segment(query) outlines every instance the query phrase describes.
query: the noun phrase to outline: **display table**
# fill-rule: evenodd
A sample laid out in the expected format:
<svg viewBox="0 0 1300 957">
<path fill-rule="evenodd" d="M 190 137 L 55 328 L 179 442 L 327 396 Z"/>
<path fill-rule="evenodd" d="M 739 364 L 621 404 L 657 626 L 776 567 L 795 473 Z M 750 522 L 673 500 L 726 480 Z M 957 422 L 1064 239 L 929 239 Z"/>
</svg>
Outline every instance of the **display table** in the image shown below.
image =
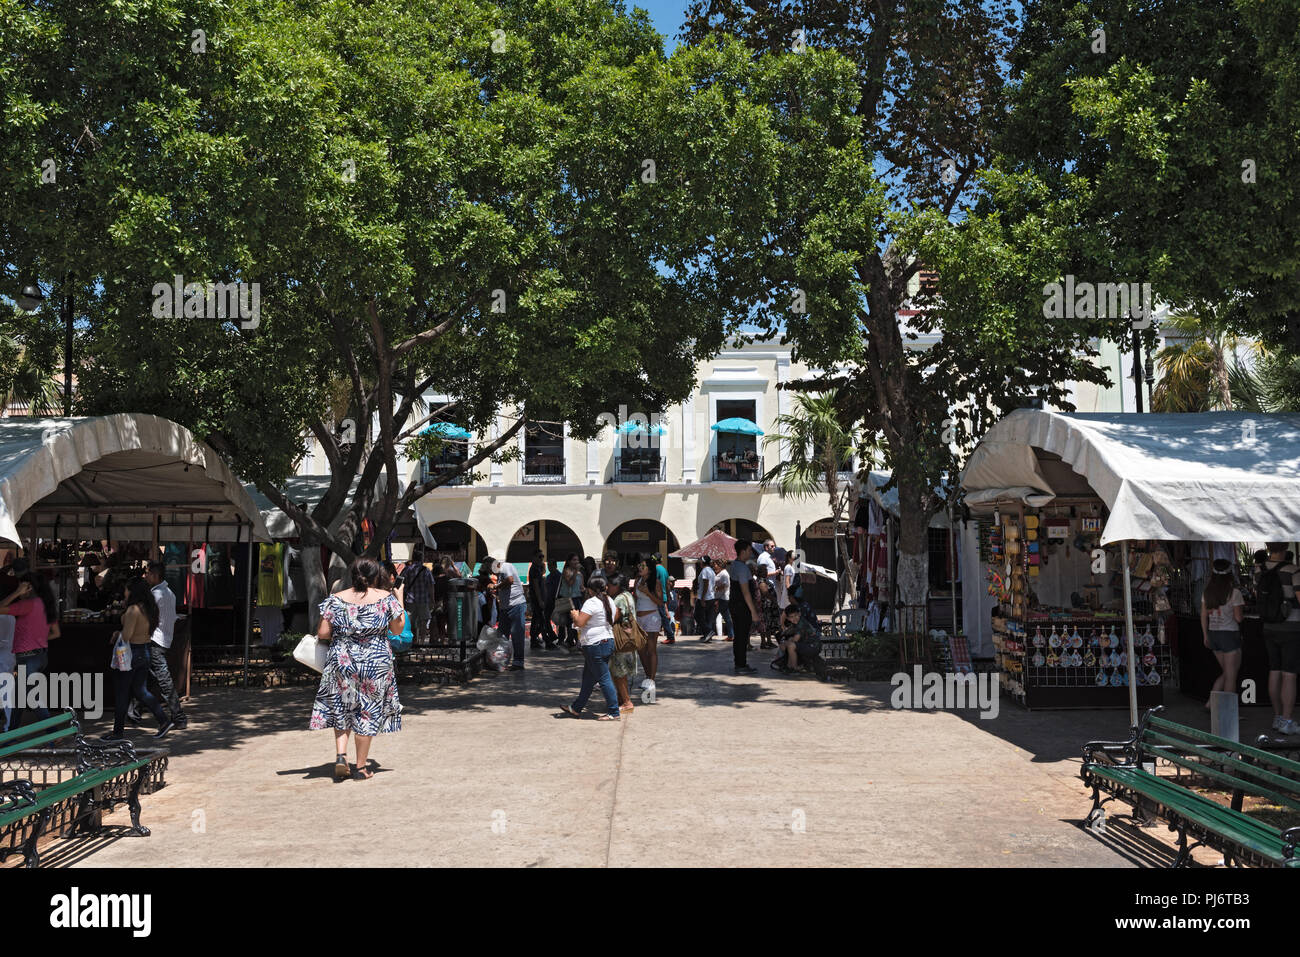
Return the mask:
<svg viewBox="0 0 1300 957">
<path fill-rule="evenodd" d="M 1180 689 L 1186 694 L 1204 702 L 1209 696 L 1214 680 L 1222 673 L 1213 652 L 1205 647 L 1199 617 L 1179 614 L 1178 619 L 1178 651 L 1180 663 Z M 1241 623 L 1242 647 L 1242 658 L 1239 669 L 1239 681 L 1251 680 L 1255 681 L 1255 705 L 1268 705 L 1268 661 L 1262 633 L 1262 623 L 1258 617 L 1245 617 Z"/>
</svg>

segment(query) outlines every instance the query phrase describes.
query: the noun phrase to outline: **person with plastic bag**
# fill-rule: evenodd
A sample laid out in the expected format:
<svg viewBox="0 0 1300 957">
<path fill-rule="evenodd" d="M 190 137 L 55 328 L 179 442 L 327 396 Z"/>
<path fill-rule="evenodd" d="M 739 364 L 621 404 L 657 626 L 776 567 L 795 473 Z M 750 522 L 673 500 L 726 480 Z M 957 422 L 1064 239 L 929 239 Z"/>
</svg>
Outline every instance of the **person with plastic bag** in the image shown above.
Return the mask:
<svg viewBox="0 0 1300 957">
<path fill-rule="evenodd" d="M 152 637 L 160 622 L 160 611 L 148 584 L 140 577 L 127 583 L 125 597 L 126 605 L 121 619 L 122 629 L 113 633 L 114 649 L 112 662 L 115 712 L 113 732 L 102 740 L 125 740 L 124 731 L 128 708 L 132 697 L 158 721 L 159 727 L 153 737 L 160 740 L 173 728 L 173 722 L 166 714 L 157 698 L 148 689 L 148 679 L 151 673 L 150 657 L 153 652 Z"/>
<path fill-rule="evenodd" d="M 329 596 L 320 606 L 321 620 L 316 637 L 330 644 L 310 720 L 310 729 L 333 729 L 336 744 L 335 779 L 344 779 L 352 775 L 346 758 L 349 735 L 356 735 L 356 775 L 363 780 L 374 776 L 368 765 L 368 755 L 374 735 L 397 732 L 401 727 L 401 714 L 390 639 L 401 634 L 405 624 L 406 612 L 390 590 L 384 569 L 372 558 L 358 558 L 350 568 L 351 587 Z"/>
<path fill-rule="evenodd" d="M 589 596 L 580 609 L 574 609 L 570 612 L 572 621 L 579 631 L 578 641 L 584 656 L 584 667 L 580 691 L 573 704 L 561 706 L 563 711 L 574 718 L 580 718 L 595 687 L 598 683 L 607 703 L 607 713 L 598 718 L 603 721 L 620 721 L 619 699 L 610 672 L 609 663 L 614 651 L 613 625 L 617 619 L 615 609 L 606 593 L 607 583 L 603 575 L 596 574 L 585 583 L 585 590 Z"/>
<path fill-rule="evenodd" d="M 408 579 L 399 575 L 394 563 L 386 560 L 383 565 L 388 578 L 388 589 L 402 607 L 406 610 L 407 606 L 405 595 L 408 584 Z M 401 635 L 390 637 L 390 645 L 395 654 L 410 651 L 414 642 L 414 633 L 412 625 L 412 620 L 415 615 L 414 611 L 408 609 Z"/>
</svg>

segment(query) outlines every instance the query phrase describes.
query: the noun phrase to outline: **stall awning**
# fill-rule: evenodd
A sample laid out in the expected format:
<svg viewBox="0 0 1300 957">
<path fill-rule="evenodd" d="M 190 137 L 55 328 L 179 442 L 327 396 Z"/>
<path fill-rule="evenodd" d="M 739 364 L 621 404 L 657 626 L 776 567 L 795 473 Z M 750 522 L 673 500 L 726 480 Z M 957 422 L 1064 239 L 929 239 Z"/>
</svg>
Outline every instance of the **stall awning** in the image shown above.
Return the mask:
<svg viewBox="0 0 1300 957">
<path fill-rule="evenodd" d="M 98 417 L 0 419 L 0 541 L 16 545 L 31 538 L 31 517 L 37 518 L 36 534 L 41 537 L 151 541 L 157 512 L 160 541 L 186 541 L 191 521 L 201 541 L 248 541 L 250 524 L 254 539 L 271 540 L 257 509 L 238 480 L 214 450 L 177 423 L 149 414 L 122 413 Z"/>
<path fill-rule="evenodd" d="M 1061 498 L 1095 493 L 1112 513 L 1102 534 L 1102 544 L 1124 540 L 1257 541 L 1300 539 L 1300 416 L 1225 412 L 1172 414 L 1075 414 L 1019 409 L 995 425 L 973 452 L 961 479 L 967 505 L 989 507 L 998 501 L 1023 501 L 1036 507 Z"/>
<path fill-rule="evenodd" d="M 892 473 L 872 470 L 868 473 L 867 481 L 863 486 L 867 493 L 881 509 L 897 519 L 899 515 L 899 493 L 896 485 L 885 491 L 881 491 L 891 481 Z M 929 528 L 948 528 L 950 523 L 947 514 L 941 511 L 930 518 Z M 937 490 L 942 498 L 945 493 L 944 489 Z"/>
</svg>

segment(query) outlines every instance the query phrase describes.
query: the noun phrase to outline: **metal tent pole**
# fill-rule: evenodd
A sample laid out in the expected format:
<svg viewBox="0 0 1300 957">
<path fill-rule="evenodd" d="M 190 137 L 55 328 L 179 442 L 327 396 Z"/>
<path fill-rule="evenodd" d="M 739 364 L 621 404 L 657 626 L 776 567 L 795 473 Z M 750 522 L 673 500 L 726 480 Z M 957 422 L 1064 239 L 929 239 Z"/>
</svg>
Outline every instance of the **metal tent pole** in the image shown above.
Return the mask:
<svg viewBox="0 0 1300 957">
<path fill-rule="evenodd" d="M 1135 730 L 1138 725 L 1138 714 L 1134 640 L 1134 626 L 1131 582 L 1129 564 L 1129 544 L 1127 539 L 1121 542 L 1121 554 L 1123 566 L 1123 584 L 1126 625 L 1126 646 L 1128 669 L 1129 699 L 1131 726 Z"/>
<path fill-rule="evenodd" d="M 253 565 L 258 556 L 254 555 L 254 544 L 252 540 L 252 527 L 250 521 L 249 525 L 250 537 L 246 577 L 244 640 L 243 685 L 247 689 L 249 682 L 250 647 L 251 639 L 251 622 L 253 602 Z M 243 523 L 241 522 L 237 536 L 242 534 Z"/>
</svg>

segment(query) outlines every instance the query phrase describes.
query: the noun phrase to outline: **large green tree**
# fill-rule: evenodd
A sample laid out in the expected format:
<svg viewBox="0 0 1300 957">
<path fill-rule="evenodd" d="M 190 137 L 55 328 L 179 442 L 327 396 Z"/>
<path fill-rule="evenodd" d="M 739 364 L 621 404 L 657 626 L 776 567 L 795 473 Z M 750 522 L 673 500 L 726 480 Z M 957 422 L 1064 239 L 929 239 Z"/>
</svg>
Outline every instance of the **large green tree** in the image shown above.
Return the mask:
<svg viewBox="0 0 1300 957">
<path fill-rule="evenodd" d="M 1105 323 L 1045 318 L 1042 287 L 1065 273 L 1069 220 L 1032 179 L 993 169 L 994 139 L 1004 112 L 1005 63 L 1014 24 L 1011 4 L 995 0 L 857 0 L 849 3 L 701 0 L 690 7 L 684 31 L 691 44 L 707 45 L 723 35 L 741 38 L 756 56 L 791 50 L 813 58 L 830 49 L 852 60 L 852 98 L 824 111 L 797 73 L 768 89 L 787 163 L 765 258 L 757 265 L 773 294 L 754 311 L 759 335 L 781 334 L 794 344 L 797 357 L 828 372 L 793 386 L 816 391 L 837 388 L 844 418 L 878 445 L 900 495 L 898 586 L 901 602 L 916 607 L 927 598 L 927 523 L 945 502 L 941 486 L 954 477 L 958 453 L 1001 413 L 1036 396 L 1066 406 L 1069 380 L 1104 381 L 1104 375 L 1091 361 L 1090 340 L 1106 331 Z"/>
<path fill-rule="evenodd" d="M 75 1 L 34 4 L 0 0 L 0 60 L 14 75 L 0 192 L 17 227 L 5 237 L 5 258 L 25 273 L 72 277 L 84 309 L 81 411 L 152 410 L 191 426 L 294 519 L 303 538 L 351 559 L 363 518 L 374 522 L 377 544 L 415 499 L 452 475 L 406 485 L 402 455 L 428 451 L 435 439 L 414 437 L 431 411 L 420 403 L 429 391 L 451 395 L 458 422 L 496 438 L 475 451 L 467 469 L 506 445 L 523 421 L 497 418 L 513 407 L 533 418 L 570 418 L 577 436 L 594 433 L 599 413 L 627 406 L 652 412 L 690 393 L 697 359 L 714 354 L 746 315 L 754 284 L 748 270 L 774 207 L 781 146 L 766 102 L 748 92 L 802 74 L 811 104 L 844 100 L 831 61 L 780 57 L 756 65 L 740 44 L 685 51 L 668 60 L 645 17 L 597 0 L 302 2 L 127 0 L 107 7 Z M 257 282 L 260 296 L 257 320 L 184 318 L 157 308 L 161 289 L 178 274 L 187 282 Z M 300 509 L 282 491 L 308 432 L 321 443 L 332 468 L 332 487 L 314 508 Z M 40 160 L 54 155 L 59 181 L 41 183 Z"/>
<path fill-rule="evenodd" d="M 1051 196 L 1072 195 L 1080 258 L 1097 270 L 1151 282 L 1158 297 L 1174 306 L 1214 316 L 1212 335 L 1253 335 L 1271 346 L 1300 351 L 1300 8 L 1291 0 L 1170 0 L 1157 4 L 1131 0 L 1035 0 L 1026 5 L 1024 28 L 1012 53 L 1011 111 L 999 148 L 1005 168 L 1032 175 Z"/>
</svg>

